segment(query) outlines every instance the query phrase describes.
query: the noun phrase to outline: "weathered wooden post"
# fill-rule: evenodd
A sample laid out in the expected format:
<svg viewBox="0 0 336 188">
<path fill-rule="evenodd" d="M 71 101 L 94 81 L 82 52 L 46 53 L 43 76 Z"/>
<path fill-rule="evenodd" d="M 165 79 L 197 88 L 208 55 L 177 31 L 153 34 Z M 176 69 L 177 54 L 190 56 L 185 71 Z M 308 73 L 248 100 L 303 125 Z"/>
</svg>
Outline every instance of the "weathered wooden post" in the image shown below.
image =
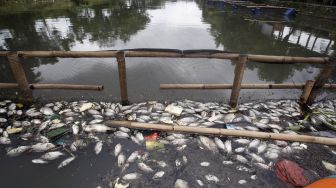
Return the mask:
<svg viewBox="0 0 336 188">
<path fill-rule="evenodd" d="M 307 80 L 307 81 L 304 87 L 302 94 L 300 98 L 300 103 L 302 104 L 306 104 L 306 103 L 311 92 L 314 85 L 314 81 L 312 80 Z"/>
<path fill-rule="evenodd" d="M 328 61 L 320 72 L 315 81 L 314 85 L 310 94 L 307 100 L 307 104 L 310 105 L 314 102 L 315 99 L 321 91 L 325 84 L 328 80 L 334 71 L 336 71 L 336 53 L 334 52 L 333 52 Z"/>
<path fill-rule="evenodd" d="M 13 73 L 15 79 L 18 84 L 20 93 L 21 94 L 21 98 L 19 98 L 21 101 L 27 104 L 31 103 L 33 101 L 33 97 L 31 89 L 29 88 L 29 84 L 26 77 L 24 70 L 19 60 L 17 52 L 9 52 L 7 55 L 7 59 Z"/>
<path fill-rule="evenodd" d="M 129 103 L 128 99 L 127 86 L 126 70 L 125 59 L 125 55 L 124 51 L 118 51 L 116 56 L 118 64 L 119 81 L 120 89 L 121 101 L 122 105 L 128 105 Z"/>
<path fill-rule="evenodd" d="M 240 55 L 238 58 L 238 60 L 235 69 L 235 75 L 234 79 L 233 86 L 230 99 L 230 106 L 233 108 L 237 106 L 237 102 L 239 97 L 239 94 L 243 77 L 244 73 L 244 70 L 247 59 L 247 55 Z"/>
</svg>

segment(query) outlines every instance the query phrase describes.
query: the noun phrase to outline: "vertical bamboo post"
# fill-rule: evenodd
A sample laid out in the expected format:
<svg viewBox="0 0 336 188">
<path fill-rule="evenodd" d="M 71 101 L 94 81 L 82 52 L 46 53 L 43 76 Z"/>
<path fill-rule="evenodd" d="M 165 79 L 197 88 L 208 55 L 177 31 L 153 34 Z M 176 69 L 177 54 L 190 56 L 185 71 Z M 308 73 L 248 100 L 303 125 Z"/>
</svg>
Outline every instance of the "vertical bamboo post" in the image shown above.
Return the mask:
<svg viewBox="0 0 336 188">
<path fill-rule="evenodd" d="M 314 85 L 314 81 L 312 80 L 307 80 L 307 81 L 304 87 L 303 92 L 300 98 L 300 103 L 302 104 L 306 104 L 306 103 L 311 92 Z"/>
<path fill-rule="evenodd" d="M 31 89 L 29 88 L 29 84 L 26 77 L 24 70 L 19 60 L 17 52 L 11 52 L 7 54 L 7 59 L 10 66 L 15 79 L 18 84 L 20 93 L 22 102 L 26 103 L 30 103 L 33 101 L 33 97 Z"/>
<path fill-rule="evenodd" d="M 126 69 L 125 60 L 125 55 L 124 51 L 118 51 L 116 56 L 118 64 L 119 81 L 120 89 L 121 101 L 122 105 L 125 105 L 129 104 L 128 98 L 127 87 Z"/>
<path fill-rule="evenodd" d="M 233 108 L 237 106 L 237 103 L 241 86 L 242 81 L 244 72 L 245 65 L 247 60 L 247 55 L 240 55 L 238 58 L 238 60 L 235 69 L 235 74 L 232 91 L 231 90 L 230 105 Z"/>
<path fill-rule="evenodd" d="M 325 65 L 323 69 L 322 69 L 317 77 L 311 92 L 307 100 L 307 104 L 310 105 L 314 102 L 315 99 L 318 95 L 322 89 L 325 84 L 336 69 L 336 54 L 334 51 L 333 53 L 326 64 Z"/>
</svg>

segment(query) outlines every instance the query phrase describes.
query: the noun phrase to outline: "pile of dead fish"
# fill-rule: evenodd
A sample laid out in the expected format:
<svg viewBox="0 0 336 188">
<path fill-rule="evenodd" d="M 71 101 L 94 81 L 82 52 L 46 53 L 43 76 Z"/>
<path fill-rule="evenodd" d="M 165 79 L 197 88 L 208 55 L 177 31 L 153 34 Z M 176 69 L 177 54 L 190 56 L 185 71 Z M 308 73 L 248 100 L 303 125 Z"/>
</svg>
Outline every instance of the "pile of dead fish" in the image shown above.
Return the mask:
<svg viewBox="0 0 336 188">
<path fill-rule="evenodd" d="M 57 167 L 62 168 L 76 159 L 76 151 L 84 148 L 90 143 L 95 143 L 94 152 L 98 155 L 106 143 L 98 134 L 107 133 L 110 139 L 115 138 L 131 139 L 137 145 L 144 146 L 146 141 L 142 132 L 122 127 L 115 129 L 104 124 L 108 120 L 123 120 L 152 123 L 176 124 L 182 126 L 207 127 L 217 127 L 230 129 L 258 131 L 291 134 L 299 134 L 290 128 L 298 124 L 311 131 L 317 131 L 320 126 L 326 125 L 331 128 L 335 126 L 336 118 L 335 108 L 336 100 L 330 100 L 311 105 L 311 110 L 318 113 L 305 120 L 298 104 L 294 101 L 289 100 L 271 101 L 255 103 L 247 103 L 239 105 L 236 109 L 231 109 L 228 105 L 210 102 L 204 103 L 187 100 L 170 103 L 162 103 L 153 101 L 123 106 L 118 103 L 81 101 L 69 102 L 64 101 L 47 104 L 41 107 L 33 105 L 28 107 L 8 100 L 0 102 L 0 144 L 6 145 L 7 156 L 15 157 L 24 153 L 37 152 L 43 153 L 39 158 L 31 160 L 33 163 L 44 164 L 61 157 L 65 159 Z M 196 137 L 182 134 L 170 133 L 161 135 L 156 143 L 174 145 L 178 151 L 184 150 L 190 142 L 198 143 L 200 148 L 223 156 L 222 165 L 238 164 L 236 170 L 249 171 L 253 168 L 260 168 L 266 170 L 271 170 L 275 160 L 280 157 L 307 149 L 307 145 L 296 142 L 292 143 L 283 141 L 264 141 L 257 139 L 235 138 L 225 138 L 201 136 Z M 133 152 L 127 156 L 122 150 L 123 146 L 119 143 L 114 146 L 114 153 L 118 167 L 123 173 L 131 164 L 136 162 L 138 168 L 143 173 L 152 173 L 152 179 L 159 179 L 165 175 L 164 167 L 168 164 L 163 161 L 154 161 L 162 169 L 155 172 L 146 162 L 150 160 L 147 153 Z M 140 172 L 132 172 L 123 175 L 113 182 L 115 187 L 127 187 L 130 182 L 142 176 Z M 175 187 L 188 187 L 188 182 L 178 178 L 175 183 Z M 175 160 L 176 167 L 186 164 L 188 160 L 186 156 Z M 210 182 L 220 182 L 219 178 L 214 175 L 208 174 L 204 178 Z M 70 134 L 74 135 L 71 139 L 61 142 L 59 138 Z M 209 166 L 209 162 L 203 161 L 200 166 Z M 245 184 L 248 180 L 242 179 L 237 183 Z M 201 186 L 205 185 L 200 179 L 196 181 Z M 251 179 L 256 179 L 255 174 Z M 20 143 L 19 147 L 16 143 Z"/>
</svg>

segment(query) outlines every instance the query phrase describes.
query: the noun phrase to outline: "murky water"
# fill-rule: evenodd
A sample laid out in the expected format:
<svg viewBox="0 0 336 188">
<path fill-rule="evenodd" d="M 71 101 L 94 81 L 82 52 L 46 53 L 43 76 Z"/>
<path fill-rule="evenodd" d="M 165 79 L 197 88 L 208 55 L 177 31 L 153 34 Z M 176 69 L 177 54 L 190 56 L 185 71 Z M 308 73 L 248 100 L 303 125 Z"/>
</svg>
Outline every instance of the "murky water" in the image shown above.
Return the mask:
<svg viewBox="0 0 336 188">
<path fill-rule="evenodd" d="M 13 4 L 4 4 L 0 12 L 0 48 L 7 50 L 81 50 L 85 51 L 133 48 L 165 48 L 188 49 L 214 49 L 246 53 L 280 55 L 313 56 L 323 56 L 332 53 L 335 48 L 334 42 L 335 24 L 330 21 L 298 16 L 294 18 L 283 18 L 281 14 L 272 14 L 266 11 L 259 15 L 254 15 L 246 11 L 235 11 L 229 7 L 223 10 L 206 4 L 202 1 L 163 1 L 135 0 L 129 1 L 120 0 L 112 2 L 104 1 L 90 1 L 86 3 L 76 3 L 65 1 L 46 4 L 30 4 L 26 7 Z M 159 83 L 232 83 L 233 77 L 234 64 L 226 60 L 143 58 L 127 58 L 127 66 L 128 86 L 130 101 L 179 99 L 186 98 L 204 101 L 208 100 L 221 101 L 228 99 L 229 91 L 222 90 L 210 91 L 189 91 L 159 90 Z M 23 60 L 29 83 L 103 84 L 106 90 L 99 92 L 55 91 L 34 91 L 35 96 L 45 98 L 69 98 L 73 97 L 98 98 L 106 100 L 119 100 L 119 88 L 116 62 L 114 58 L 99 59 L 91 58 L 70 59 L 64 58 L 32 58 Z M 244 77 L 244 83 L 303 83 L 308 79 L 313 79 L 318 73 L 319 67 L 299 64 L 295 65 L 275 65 L 259 64 L 251 62 L 247 66 Z M 242 100 L 269 98 L 297 98 L 301 91 L 297 90 L 244 90 L 241 94 Z M 14 82 L 13 77 L 4 58 L 0 58 L 1 72 L 0 82 Z M 13 94 L 15 91 L 6 91 L 6 94 Z M 257 19 L 263 22 L 250 21 Z"/>
</svg>

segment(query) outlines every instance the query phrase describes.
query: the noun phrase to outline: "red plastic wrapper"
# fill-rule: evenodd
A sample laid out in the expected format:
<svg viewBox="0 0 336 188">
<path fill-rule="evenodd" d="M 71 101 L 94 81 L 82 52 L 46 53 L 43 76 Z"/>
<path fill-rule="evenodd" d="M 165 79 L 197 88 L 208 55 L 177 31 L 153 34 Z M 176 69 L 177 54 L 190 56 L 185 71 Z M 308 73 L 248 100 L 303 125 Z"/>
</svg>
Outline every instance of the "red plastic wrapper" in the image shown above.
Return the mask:
<svg viewBox="0 0 336 188">
<path fill-rule="evenodd" d="M 146 136 L 145 139 L 146 140 L 156 141 L 159 136 L 158 133 L 153 133 L 153 134 Z"/>
<path fill-rule="evenodd" d="M 291 161 L 287 160 L 280 160 L 282 161 L 278 161 L 275 165 L 276 173 L 279 179 L 280 179 L 283 181 L 296 187 L 302 187 L 308 184 L 310 182 L 309 181 L 304 175 L 304 169 L 299 166 L 299 165 Z"/>
</svg>

